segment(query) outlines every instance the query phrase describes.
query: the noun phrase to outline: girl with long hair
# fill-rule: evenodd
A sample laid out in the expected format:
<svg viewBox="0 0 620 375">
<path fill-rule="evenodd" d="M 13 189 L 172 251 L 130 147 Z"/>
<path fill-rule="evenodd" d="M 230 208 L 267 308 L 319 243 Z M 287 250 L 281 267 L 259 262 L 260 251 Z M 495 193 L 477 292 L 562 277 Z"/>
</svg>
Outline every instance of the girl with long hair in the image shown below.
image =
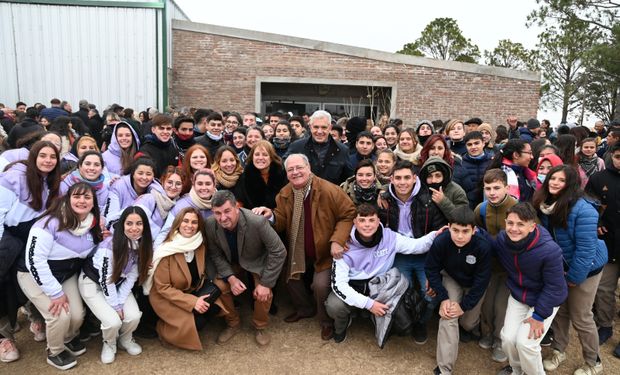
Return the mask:
<svg viewBox="0 0 620 375">
<path fill-rule="evenodd" d="M 109 192 L 108 186 L 105 183 L 105 178 L 103 174 L 104 162 L 100 153 L 96 151 L 87 151 L 82 154 L 77 163 L 77 168 L 67 175 L 60 184 L 60 194 L 63 195 L 68 191 L 70 187 L 77 183 L 82 182 L 89 184 L 95 191 L 97 196 L 97 200 L 99 204 L 100 212 L 104 211 L 107 204 Z"/>
<path fill-rule="evenodd" d="M 583 198 L 583 191 L 580 186 L 580 178 L 575 168 L 569 165 L 559 165 L 550 170 L 542 187 L 534 194 L 533 205 L 539 212 L 542 223 L 562 250 L 566 282 L 569 288 L 568 298 L 561 306 L 552 324 L 554 334 L 553 353 L 542 362 L 546 371 L 556 370 L 566 358 L 565 351 L 569 343 L 569 328 L 571 324 L 578 334 L 586 364 L 581 369 L 580 373 L 602 373 L 602 367 L 599 355 L 599 339 L 593 315 L 592 308 L 603 268 L 607 261 L 608 252 L 604 242 L 598 239 L 597 228 L 599 217 L 598 212 L 592 203 Z"/>
<path fill-rule="evenodd" d="M 529 164 L 533 157 L 530 144 L 520 139 L 510 139 L 494 157 L 487 168 L 487 170 L 495 168 L 500 168 L 506 173 L 508 180 L 509 194 L 519 201 L 527 201 L 531 200 L 535 190 L 540 186 L 535 172 L 529 169 Z"/>
<path fill-rule="evenodd" d="M 78 282 L 79 291 L 84 301 L 93 313 L 101 322 L 103 344 L 101 354 L 101 361 L 105 364 L 112 363 L 115 358 L 117 346 L 131 355 L 139 355 L 143 350 L 133 339 L 133 334 L 139 323 L 142 314 L 131 291 L 136 283 L 140 285 L 146 280 L 150 266 L 153 250 L 148 218 L 143 210 L 135 205 L 125 209 L 116 225 L 117 227 L 113 235 L 105 239 L 98 247 L 95 253 L 86 260 L 83 270 Z"/>
<path fill-rule="evenodd" d="M 110 140 L 110 144 L 107 149 L 103 154 L 105 165 L 112 176 L 122 176 L 129 170 L 134 159 L 135 154 L 140 147 L 140 143 L 139 138 L 132 127 L 127 123 L 123 121 L 114 125 L 112 136 Z"/>
<path fill-rule="evenodd" d="M 186 151 L 182 166 L 183 173 L 187 176 L 192 176 L 197 171 L 203 169 L 211 168 L 212 163 L 212 159 L 207 148 L 199 144 L 195 144 Z M 186 194 L 191 188 L 191 179 L 185 179 L 182 194 Z"/>
<path fill-rule="evenodd" d="M 64 197 L 56 201 L 31 228 L 26 246 L 25 267 L 18 268 L 17 279 L 21 289 L 45 319 L 46 323 L 47 355 L 47 363 L 58 369 L 65 370 L 73 367 L 77 364 L 76 357 L 87 351 L 84 344 L 80 342 L 78 335 L 85 313 L 78 287 L 78 276 L 84 260 L 102 239 L 102 232 L 99 220 L 100 216 L 96 195 L 91 186 L 85 183 L 79 183 L 72 186 Z"/>
<path fill-rule="evenodd" d="M 243 167 L 242 163 L 234 149 L 230 146 L 223 146 L 218 149 L 212 166 L 212 170 L 216 179 L 216 186 L 218 190 L 222 190 L 222 189 L 234 191 L 240 176 L 243 172 Z"/>
</svg>

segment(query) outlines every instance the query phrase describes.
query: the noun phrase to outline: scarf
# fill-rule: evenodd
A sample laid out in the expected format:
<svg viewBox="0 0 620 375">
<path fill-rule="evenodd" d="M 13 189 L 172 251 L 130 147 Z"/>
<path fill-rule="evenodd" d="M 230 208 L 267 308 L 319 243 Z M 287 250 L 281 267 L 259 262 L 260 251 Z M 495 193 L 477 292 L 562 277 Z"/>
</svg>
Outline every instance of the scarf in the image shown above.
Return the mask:
<svg viewBox="0 0 620 375">
<path fill-rule="evenodd" d="M 168 214 L 171 209 L 175 205 L 176 201 L 171 199 L 164 193 L 154 190 L 153 189 L 152 194 L 155 200 L 156 207 L 163 221 L 165 221 Z"/>
<path fill-rule="evenodd" d="M 590 157 L 588 157 L 582 154 L 580 154 L 579 159 L 579 164 L 585 173 L 588 178 L 598 171 L 598 157 L 596 154 Z"/>
<path fill-rule="evenodd" d="M 366 241 L 362 239 L 359 233 L 356 228 L 354 233 L 355 239 L 364 247 L 368 248 L 372 248 L 376 246 L 381 242 L 383 235 L 383 229 L 380 225 L 377 230 L 369 241 Z"/>
<path fill-rule="evenodd" d="M 422 148 L 419 144 L 418 144 L 413 152 L 409 153 L 406 153 L 403 151 L 397 146 L 395 150 L 393 151 L 396 156 L 401 160 L 407 160 L 411 162 L 416 165 L 418 164 L 419 158 L 419 154 Z"/>
<path fill-rule="evenodd" d="M 272 139 L 272 143 L 275 149 L 280 150 L 287 150 L 291 142 L 291 138 L 283 138 L 275 137 L 273 138 Z"/>
<path fill-rule="evenodd" d="M 85 219 L 79 223 L 78 227 L 74 229 L 69 229 L 69 232 L 75 236 L 79 237 L 85 234 L 97 224 L 95 218 L 93 214 L 89 212 Z"/>
<path fill-rule="evenodd" d="M 549 204 L 542 202 L 539 207 L 541 212 L 546 215 L 548 215 L 548 216 L 553 214 L 556 203 L 556 202 Z"/>
<path fill-rule="evenodd" d="M 539 187 L 539 184 L 536 173 L 530 169 L 519 166 L 514 164 L 508 159 L 504 157 L 502 160 L 502 164 L 501 169 L 506 173 L 509 190 L 509 194 L 519 201 L 521 196 L 517 173 L 522 173 L 526 181 L 526 184 L 531 187 L 535 190 Z"/>
<path fill-rule="evenodd" d="M 377 198 L 378 192 L 377 185 L 374 181 L 369 188 L 363 188 L 355 182 L 353 184 L 353 190 L 355 198 L 358 203 L 375 203 Z"/>
<path fill-rule="evenodd" d="M 297 189 L 293 188 L 294 199 L 290 234 L 289 243 L 289 250 L 291 255 L 289 261 L 289 275 L 287 280 L 292 279 L 299 280 L 301 275 L 306 272 L 304 240 L 304 200 L 310 189 L 313 175 L 311 173 L 307 183 L 302 189 Z"/>
<path fill-rule="evenodd" d="M 217 136 L 213 134 L 208 131 L 205 134 L 206 136 L 212 140 L 217 141 L 218 141 L 222 140 L 223 136 L 223 135 L 219 134 L 221 135 Z"/>
<path fill-rule="evenodd" d="M 243 171 L 241 163 L 237 163 L 236 167 L 232 174 L 228 175 L 222 170 L 219 164 L 215 163 L 212 166 L 212 170 L 214 173 L 217 183 L 227 189 L 229 189 L 235 186 L 239 178 Z"/>
<path fill-rule="evenodd" d="M 195 191 L 193 187 L 192 187 L 189 193 L 189 196 L 192 202 L 195 206 L 201 210 L 209 209 L 209 211 L 212 207 L 211 199 L 206 200 L 199 197 Z"/>
<path fill-rule="evenodd" d="M 391 181 L 391 176 L 389 175 L 384 175 L 377 170 L 375 172 L 377 180 L 382 184 L 385 185 L 389 184 Z"/>
<path fill-rule="evenodd" d="M 196 234 L 189 238 L 184 237 L 177 231 L 169 241 L 162 243 L 154 252 L 151 267 L 148 272 L 148 276 L 143 285 L 143 291 L 145 295 L 149 294 L 153 284 L 153 276 L 158 265 L 163 258 L 180 253 L 184 253 L 186 259 L 189 257 L 186 253 L 194 253 L 196 249 L 203 245 L 203 237 L 201 232 L 199 230 Z"/>
<path fill-rule="evenodd" d="M 513 241 L 506 235 L 506 247 L 514 254 L 520 254 L 526 251 L 533 241 L 539 235 L 539 231 L 536 226 L 535 230 L 530 233 L 524 238 L 518 241 Z"/>
<path fill-rule="evenodd" d="M 69 174 L 71 181 L 75 184 L 82 182 L 84 182 L 91 186 L 95 191 L 97 191 L 101 190 L 104 186 L 104 177 L 102 173 L 100 176 L 96 179 L 98 180 L 90 180 L 83 178 L 77 169 L 73 171 Z"/>
</svg>

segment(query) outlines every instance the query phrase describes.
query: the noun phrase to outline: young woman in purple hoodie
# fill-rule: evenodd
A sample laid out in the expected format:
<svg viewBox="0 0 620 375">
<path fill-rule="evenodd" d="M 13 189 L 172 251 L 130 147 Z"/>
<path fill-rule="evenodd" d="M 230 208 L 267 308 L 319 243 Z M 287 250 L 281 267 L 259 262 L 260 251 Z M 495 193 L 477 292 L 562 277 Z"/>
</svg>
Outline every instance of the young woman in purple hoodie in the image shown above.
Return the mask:
<svg viewBox="0 0 620 375">
<path fill-rule="evenodd" d="M 7 171 L 0 174 L 0 281 L 0 326 L 6 325 L 13 327 L 16 322 L 18 306 L 16 303 L 18 286 L 14 284 L 11 273 L 15 263 L 23 260 L 19 256 L 23 254 L 30 229 L 36 220 L 50 205 L 58 195 L 60 178 L 59 167 L 59 151 L 52 143 L 45 141 L 38 141 L 31 148 L 27 160 L 8 165 Z M 12 332 L 1 332 L 0 337 L 0 359 L 4 362 L 10 362 L 19 359 L 19 353 L 12 339 Z M 42 321 L 33 321 L 31 326 L 40 335 L 43 327 Z"/>
<path fill-rule="evenodd" d="M 106 166 L 111 176 L 121 176 L 125 174 L 124 172 L 130 169 L 136 153 L 140 146 L 139 138 L 131 126 L 127 123 L 123 121 L 116 124 L 113 131 L 113 135 L 109 146 L 103 154 L 103 158 Z"/>
<path fill-rule="evenodd" d="M 136 283 L 141 285 L 146 278 L 150 266 L 153 250 L 148 218 L 145 213 L 140 207 L 132 206 L 124 210 L 113 236 L 109 237 L 102 242 L 94 254 L 85 261 L 83 271 L 78 283 L 80 294 L 93 313 L 101 322 L 101 326 L 103 341 L 101 356 L 102 363 L 106 364 L 113 363 L 118 346 L 132 356 L 142 353 L 142 347 L 133 340 L 133 333 L 136 329 L 142 314 L 132 293 L 132 289 Z"/>
<path fill-rule="evenodd" d="M 84 353 L 86 349 L 79 339 L 78 335 L 85 313 L 78 287 L 78 277 L 83 261 L 102 239 L 102 232 L 99 220 L 100 216 L 95 192 L 90 185 L 82 182 L 72 186 L 64 197 L 56 201 L 32 227 L 29 234 L 25 259 L 26 267 L 18 270 L 17 279 L 23 292 L 46 320 L 47 354 L 47 363 L 58 369 L 64 370 L 74 367 L 77 363 L 75 357 Z"/>
<path fill-rule="evenodd" d="M 128 175 L 122 177 L 113 183 L 110 187 L 109 199 L 104 214 L 107 220 L 106 224 L 109 229 L 120 217 L 124 208 L 132 205 L 139 196 L 152 191 L 156 190 L 163 193 L 163 189 L 155 177 L 156 166 L 152 159 L 145 157 L 139 157 L 132 165 Z"/>
<path fill-rule="evenodd" d="M 62 181 L 60 185 L 60 195 L 66 194 L 70 187 L 79 182 L 84 182 L 88 184 L 95 190 L 99 207 L 102 213 L 108 203 L 109 189 L 105 182 L 105 178 L 103 174 L 104 162 L 100 153 L 96 151 L 86 151 L 79 157 L 77 164 L 77 168 L 67 175 Z"/>
</svg>

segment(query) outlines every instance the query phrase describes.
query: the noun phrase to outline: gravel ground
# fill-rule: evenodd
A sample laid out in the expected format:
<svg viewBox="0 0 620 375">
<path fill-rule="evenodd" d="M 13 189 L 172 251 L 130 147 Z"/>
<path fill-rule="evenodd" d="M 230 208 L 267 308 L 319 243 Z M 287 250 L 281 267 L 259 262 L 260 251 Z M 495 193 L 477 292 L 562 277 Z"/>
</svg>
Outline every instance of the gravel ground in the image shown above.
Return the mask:
<svg viewBox="0 0 620 375">
<path fill-rule="evenodd" d="M 204 352 L 190 352 L 163 345 L 159 340 L 138 340 L 144 350 L 140 356 L 131 357 L 120 350 L 113 364 L 103 365 L 99 359 L 101 347 L 100 335 L 87 343 L 87 352 L 79 358 L 77 366 L 68 372 L 76 374 L 177 374 L 186 373 L 209 374 L 353 374 L 431 374 L 436 365 L 435 358 L 437 323 L 433 323 L 429 331 L 429 341 L 424 345 L 418 346 L 408 337 L 392 337 L 383 350 L 379 349 L 374 339 L 373 327 L 370 321 L 357 319 L 352 324 L 346 341 L 340 344 L 321 340 L 317 320 L 307 319 L 291 324 L 282 321 L 290 310 L 289 306 L 282 306 L 277 316 L 273 317 L 270 331 L 273 340 L 267 348 L 258 348 L 254 341 L 248 306 L 246 302 L 242 306 L 243 330 L 226 345 L 215 344 L 216 335 L 225 327 L 223 321 L 214 321 L 201 334 Z M 18 345 L 21 352 L 21 360 L 8 364 L 0 363 L 0 374 L 55 374 L 60 373 L 45 362 L 45 343 L 34 342 L 28 328 L 28 321 L 22 316 L 20 322 L 23 328 L 17 335 Z M 491 360 L 489 351 L 483 350 L 474 342 L 460 345 L 455 374 L 495 374 L 504 366 Z M 616 328 L 613 338 L 600 349 L 606 374 L 620 374 L 620 359 L 613 357 L 612 352 L 620 337 L 620 329 Z M 583 363 L 576 334 L 572 331 L 571 343 L 568 349 L 568 360 L 554 374 L 570 374 Z M 543 348 L 543 356 L 550 352 L 550 348 Z"/>
</svg>

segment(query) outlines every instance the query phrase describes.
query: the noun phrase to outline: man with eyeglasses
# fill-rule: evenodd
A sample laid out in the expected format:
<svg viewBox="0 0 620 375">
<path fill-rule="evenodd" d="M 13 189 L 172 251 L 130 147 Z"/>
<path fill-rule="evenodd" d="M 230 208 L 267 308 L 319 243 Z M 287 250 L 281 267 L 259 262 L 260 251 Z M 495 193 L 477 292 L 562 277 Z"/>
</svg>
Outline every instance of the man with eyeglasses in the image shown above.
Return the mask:
<svg viewBox="0 0 620 375">
<path fill-rule="evenodd" d="M 284 233 L 288 247 L 285 280 L 295 311 L 285 318 L 285 322 L 292 323 L 318 314 L 321 327 L 321 336 L 323 340 L 330 340 L 334 335 L 333 321 L 328 315 L 324 306 L 331 289 L 330 281 L 332 260 L 342 258 L 345 244 L 349 237 L 356 214 L 355 206 L 346 193 L 337 186 L 313 174 L 307 156 L 303 154 L 291 154 L 285 161 L 285 168 L 289 182 L 276 197 L 276 207 L 274 211 L 264 207 L 253 208 L 254 213 L 267 217 L 274 225 L 275 230 L 280 233 Z"/>
</svg>

